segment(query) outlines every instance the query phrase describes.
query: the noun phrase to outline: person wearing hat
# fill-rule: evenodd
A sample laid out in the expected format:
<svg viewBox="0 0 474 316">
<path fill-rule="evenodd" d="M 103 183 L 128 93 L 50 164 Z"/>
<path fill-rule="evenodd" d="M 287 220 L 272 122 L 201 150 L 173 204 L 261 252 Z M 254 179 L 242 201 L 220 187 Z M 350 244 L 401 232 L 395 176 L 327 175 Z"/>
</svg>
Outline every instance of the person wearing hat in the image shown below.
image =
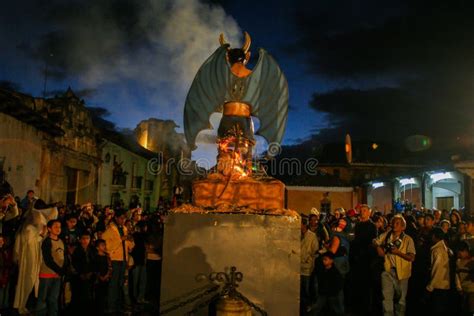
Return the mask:
<svg viewBox="0 0 474 316">
<path fill-rule="evenodd" d="M 315 208 L 312 208 L 309 215 L 308 220 L 309 222 L 308 227 L 312 232 L 316 234 L 317 239 L 319 243 L 319 248 L 323 247 L 323 243 L 328 241 L 329 239 L 329 233 L 325 226 L 321 223 L 320 219 L 320 215 L 319 211 Z"/>
</svg>

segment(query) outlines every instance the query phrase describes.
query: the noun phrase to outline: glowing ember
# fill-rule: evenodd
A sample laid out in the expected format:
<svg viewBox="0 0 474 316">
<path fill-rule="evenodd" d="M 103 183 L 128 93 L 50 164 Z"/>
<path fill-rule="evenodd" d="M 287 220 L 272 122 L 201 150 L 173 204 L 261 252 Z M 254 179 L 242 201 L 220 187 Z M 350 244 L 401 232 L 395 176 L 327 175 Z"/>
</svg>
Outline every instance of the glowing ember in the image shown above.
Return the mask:
<svg viewBox="0 0 474 316">
<path fill-rule="evenodd" d="M 218 161 L 218 171 L 227 176 L 230 176 L 235 179 L 239 179 L 247 177 L 251 174 L 251 160 L 248 159 L 249 153 L 249 145 L 245 139 L 241 139 L 234 137 L 228 137 L 218 140 L 218 148 L 219 152 Z"/>
</svg>

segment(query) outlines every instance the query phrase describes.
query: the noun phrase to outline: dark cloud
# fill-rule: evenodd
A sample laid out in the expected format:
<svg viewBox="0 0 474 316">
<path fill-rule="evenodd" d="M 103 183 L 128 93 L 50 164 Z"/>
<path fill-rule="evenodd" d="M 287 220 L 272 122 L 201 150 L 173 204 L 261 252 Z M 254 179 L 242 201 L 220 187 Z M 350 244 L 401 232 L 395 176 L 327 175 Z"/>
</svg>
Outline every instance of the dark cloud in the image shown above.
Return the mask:
<svg viewBox="0 0 474 316">
<path fill-rule="evenodd" d="M 331 2 L 319 9 L 302 11 L 297 22 L 300 28 L 299 49 L 306 52 L 308 70 L 314 74 L 345 87 L 326 92 L 316 92 L 310 103 L 311 108 L 327 115 L 329 127 L 318 130 L 314 137 L 326 142 L 340 140 L 349 132 L 357 140 L 379 140 L 400 144 L 411 135 L 425 135 L 432 139 L 434 149 L 455 149 L 465 143 L 461 139 L 469 138 L 472 144 L 474 129 L 470 119 L 474 113 L 474 41 L 471 36 L 474 32 L 474 3 L 470 1 L 422 1 L 392 2 L 392 8 L 384 8 L 385 3 L 376 3 L 372 1 L 357 1 L 358 10 L 344 1 Z"/>
<path fill-rule="evenodd" d="M 311 52 L 308 56 L 310 69 L 317 74 L 340 77 L 360 77 L 367 75 L 411 76 L 421 73 L 431 73 L 438 70 L 463 65 L 468 61 L 472 66 L 474 47 L 474 42 L 471 35 L 474 31 L 474 3 L 470 1 L 440 2 L 413 1 L 408 4 L 398 0 L 398 8 L 389 10 L 383 7 L 385 3 L 376 5 L 371 1 L 357 1 L 358 5 L 363 13 L 357 15 L 357 10 L 353 11 L 354 5 L 339 6 L 337 0 L 326 10 L 305 10 L 298 19 L 301 35 L 299 43 L 304 50 Z M 370 7 L 372 10 L 363 10 Z"/>
<path fill-rule="evenodd" d="M 29 37 L 17 44 L 18 48 L 29 57 L 47 63 L 50 76 L 59 80 L 88 71 L 94 65 L 107 63 L 116 65 L 120 56 L 130 50 L 141 48 L 150 44 L 146 35 L 150 31 L 149 26 L 142 24 L 140 19 L 146 2 L 138 1 L 109 0 L 107 1 L 78 1 L 66 2 L 62 1 L 40 2 L 41 12 L 30 24 L 39 27 L 43 30 L 43 34 L 33 41 Z M 34 2 L 30 4 L 33 8 L 37 6 L 39 2 Z"/>
<path fill-rule="evenodd" d="M 100 107 L 87 107 L 91 116 L 94 125 L 99 128 L 103 130 L 110 131 L 116 131 L 116 125 L 112 122 L 107 119 L 107 117 L 111 114 L 108 109 Z"/>
<path fill-rule="evenodd" d="M 460 136 L 471 130 L 471 118 L 474 113 L 471 101 L 458 99 L 449 103 L 443 103 L 450 98 L 446 94 L 442 94 L 442 98 L 436 99 L 434 92 L 427 87 L 415 90 L 408 88 L 379 88 L 367 90 L 343 89 L 320 94 L 315 94 L 310 104 L 312 108 L 328 114 L 328 118 L 332 123 L 331 127 L 320 132 L 320 137 L 328 139 L 343 139 L 344 133 L 352 133 L 357 139 L 366 140 L 380 140 L 401 141 L 411 135 L 420 134 L 443 140 Z"/>
<path fill-rule="evenodd" d="M 127 0 L 103 0 L 99 1 L 81 0 L 64 1 L 60 0 L 27 0 L 23 1 L 7 1 L 0 11 L 0 38 L 4 45 L 0 51 L 0 59 L 5 61 L 1 71 L 5 79 L 19 81 L 30 93 L 38 95 L 45 91 L 61 89 L 70 85 L 75 90 L 93 87 L 99 91 L 85 101 L 112 109 L 112 119 L 120 126 L 131 127 L 144 118 L 152 116 L 172 119 L 182 126 L 182 114 L 185 98 L 191 82 L 202 63 L 217 48 L 219 32 L 224 32 L 229 42 L 238 43 L 242 33 L 236 21 L 216 2 L 205 2 L 198 0 L 145 0 L 141 1 Z M 43 82 L 46 73 L 46 89 Z"/>
</svg>

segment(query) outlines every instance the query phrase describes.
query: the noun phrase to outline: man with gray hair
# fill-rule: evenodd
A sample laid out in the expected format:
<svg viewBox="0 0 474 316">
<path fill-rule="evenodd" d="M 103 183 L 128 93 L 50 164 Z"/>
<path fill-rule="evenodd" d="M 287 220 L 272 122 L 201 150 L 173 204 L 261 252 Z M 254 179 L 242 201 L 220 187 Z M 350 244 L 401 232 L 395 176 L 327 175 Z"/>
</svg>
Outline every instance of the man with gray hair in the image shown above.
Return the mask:
<svg viewBox="0 0 474 316">
<path fill-rule="evenodd" d="M 408 288 L 408 281 L 411 275 L 412 262 L 414 261 L 416 252 L 414 242 L 412 238 L 404 233 L 406 226 L 406 220 L 400 215 L 395 215 L 391 221 L 391 229 L 384 233 L 374 240 L 378 255 L 384 258 L 384 270 L 381 276 L 384 316 L 390 316 L 395 315 L 400 316 L 405 315 L 406 305 L 406 296 Z"/>
</svg>

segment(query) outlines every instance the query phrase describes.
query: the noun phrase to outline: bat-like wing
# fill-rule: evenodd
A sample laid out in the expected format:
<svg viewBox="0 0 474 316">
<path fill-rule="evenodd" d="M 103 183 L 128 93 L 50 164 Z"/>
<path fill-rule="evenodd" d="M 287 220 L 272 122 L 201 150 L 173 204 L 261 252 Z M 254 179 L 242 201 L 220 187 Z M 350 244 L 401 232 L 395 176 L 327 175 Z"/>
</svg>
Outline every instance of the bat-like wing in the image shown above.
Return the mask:
<svg viewBox="0 0 474 316">
<path fill-rule="evenodd" d="M 210 115 L 214 112 L 218 111 L 219 107 L 224 104 L 230 75 L 230 70 L 226 60 L 226 53 L 228 45 L 224 45 L 219 47 L 204 63 L 199 70 L 194 79 L 186 99 L 184 113 L 184 129 L 187 142 L 191 149 L 196 149 L 195 141 L 197 134 L 202 130 L 212 128 L 209 121 Z"/>
<path fill-rule="evenodd" d="M 260 127 L 256 134 L 264 137 L 268 143 L 276 142 L 280 143 L 283 137 L 286 125 L 288 113 L 288 104 L 289 94 L 287 81 L 282 71 L 272 56 L 263 49 L 259 49 L 259 59 L 252 73 L 248 79 L 246 91 L 243 101 L 252 105 L 252 115 L 260 119 Z"/>
</svg>

